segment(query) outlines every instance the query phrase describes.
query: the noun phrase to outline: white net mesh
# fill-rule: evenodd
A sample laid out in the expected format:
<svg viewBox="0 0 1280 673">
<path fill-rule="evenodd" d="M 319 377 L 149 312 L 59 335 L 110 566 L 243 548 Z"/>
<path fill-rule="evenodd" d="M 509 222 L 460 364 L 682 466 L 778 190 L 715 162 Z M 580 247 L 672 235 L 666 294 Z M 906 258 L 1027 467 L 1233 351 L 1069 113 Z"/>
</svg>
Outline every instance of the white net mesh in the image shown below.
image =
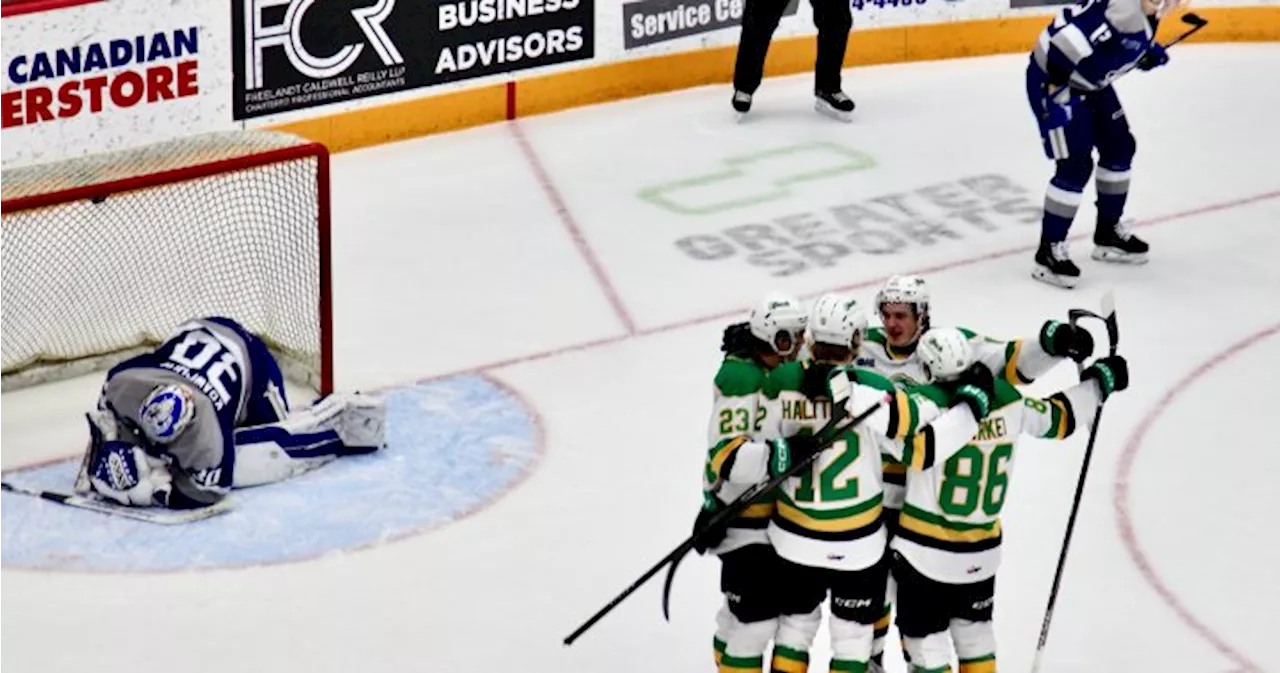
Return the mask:
<svg viewBox="0 0 1280 673">
<path fill-rule="evenodd" d="M 281 133 L 233 132 L 191 137 L 131 150 L 6 171 L 1 178 L 4 204 L 0 312 L 0 343 L 5 391 L 98 369 L 162 342 L 179 324 L 193 317 L 224 315 L 240 322 L 269 342 L 289 374 L 319 390 L 327 387 L 327 341 L 322 332 L 327 302 L 321 280 L 328 273 L 321 246 L 327 235 L 327 189 L 321 189 L 323 148 Z M 31 208 L 24 198 L 59 193 L 52 204 Z"/>
</svg>

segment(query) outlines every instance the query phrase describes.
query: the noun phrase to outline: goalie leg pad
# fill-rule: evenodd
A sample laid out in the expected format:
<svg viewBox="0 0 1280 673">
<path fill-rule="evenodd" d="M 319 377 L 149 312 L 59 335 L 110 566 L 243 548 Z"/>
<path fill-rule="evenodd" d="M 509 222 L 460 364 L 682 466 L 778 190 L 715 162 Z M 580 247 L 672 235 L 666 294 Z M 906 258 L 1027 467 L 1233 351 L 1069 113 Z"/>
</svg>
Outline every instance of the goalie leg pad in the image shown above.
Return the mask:
<svg viewBox="0 0 1280 673">
<path fill-rule="evenodd" d="M 297 411 L 281 422 L 235 430 L 236 458 L 233 485 L 241 488 L 282 481 L 313 470 L 341 456 L 368 453 L 381 447 L 384 441 L 385 405 L 381 400 L 358 394 L 335 394 L 325 398 L 309 409 Z"/>
</svg>

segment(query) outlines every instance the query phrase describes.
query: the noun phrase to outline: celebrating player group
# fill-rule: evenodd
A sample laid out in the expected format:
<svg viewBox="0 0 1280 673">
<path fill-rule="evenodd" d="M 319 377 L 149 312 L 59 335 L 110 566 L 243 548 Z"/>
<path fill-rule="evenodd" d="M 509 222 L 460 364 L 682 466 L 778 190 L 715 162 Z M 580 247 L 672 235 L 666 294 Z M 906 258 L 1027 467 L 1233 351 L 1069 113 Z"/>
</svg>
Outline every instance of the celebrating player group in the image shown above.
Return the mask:
<svg viewBox="0 0 1280 673">
<path fill-rule="evenodd" d="M 965 329 L 931 325 L 928 287 L 921 277 L 902 276 L 891 278 L 874 299 L 881 327 L 870 327 L 871 314 L 853 298 L 829 293 L 808 307 L 782 294 L 767 295 L 743 322 L 724 330 L 722 363 L 716 375 L 703 482 L 703 505 L 692 530 L 695 549 L 720 558 L 723 599 L 715 631 L 713 656 L 721 673 L 765 671 L 765 655 L 773 645 L 768 671 L 804 673 L 829 598 L 830 671 L 880 671 L 892 612 L 911 671 L 943 672 L 957 660 L 960 673 L 989 673 L 997 669 L 992 615 L 1002 536 L 1000 520 L 1020 436 L 1061 440 L 1092 424 L 1102 399 L 1128 386 L 1127 362 L 1119 355 L 1098 358 L 1082 370 L 1079 383 L 1045 398 L 1023 396 L 1018 389 L 1064 360 L 1085 363 L 1095 350 L 1089 330 L 1048 319 L 1033 338 L 1000 342 Z M 807 464 L 735 517 L 715 516 L 744 491 Z M 865 419 L 833 437 L 824 430 L 837 418 Z"/>
</svg>

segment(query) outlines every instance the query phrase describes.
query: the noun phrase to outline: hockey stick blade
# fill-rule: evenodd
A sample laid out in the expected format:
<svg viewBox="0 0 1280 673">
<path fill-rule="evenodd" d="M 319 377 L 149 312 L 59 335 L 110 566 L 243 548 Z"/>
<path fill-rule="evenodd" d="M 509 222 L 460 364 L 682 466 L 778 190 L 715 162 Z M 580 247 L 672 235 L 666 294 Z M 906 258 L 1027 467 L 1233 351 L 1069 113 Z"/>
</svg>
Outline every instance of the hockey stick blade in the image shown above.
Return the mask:
<svg viewBox="0 0 1280 673">
<path fill-rule="evenodd" d="M 113 516 L 155 524 L 170 525 L 184 524 L 206 519 L 232 511 L 233 506 L 230 499 L 224 499 L 210 506 L 195 509 L 175 510 L 160 508 L 149 508 L 129 507 L 115 504 L 89 497 L 30 488 L 6 482 L 0 482 L 0 490 L 41 499 L 59 504 Z"/>
<path fill-rule="evenodd" d="M 1192 26 L 1192 28 L 1173 40 L 1163 45 L 1166 50 L 1181 42 L 1208 25 L 1209 21 L 1193 13 L 1186 13 L 1181 18 L 1182 22 Z"/>
</svg>

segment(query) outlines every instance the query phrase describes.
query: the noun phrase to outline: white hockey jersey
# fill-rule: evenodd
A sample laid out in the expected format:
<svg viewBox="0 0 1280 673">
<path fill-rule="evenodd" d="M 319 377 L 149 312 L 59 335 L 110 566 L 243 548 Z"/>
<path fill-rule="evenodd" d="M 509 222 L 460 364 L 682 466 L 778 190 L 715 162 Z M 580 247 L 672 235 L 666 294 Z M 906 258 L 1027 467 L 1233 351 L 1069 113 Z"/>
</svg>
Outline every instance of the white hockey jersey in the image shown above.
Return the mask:
<svg viewBox="0 0 1280 673">
<path fill-rule="evenodd" d="M 982 336 L 970 330 L 957 328 L 967 336 L 975 352 L 975 359 L 988 367 L 996 376 L 1015 386 L 1030 383 L 1062 360 L 1048 354 L 1036 338 L 1004 341 Z M 914 345 L 907 350 L 897 351 L 890 345 L 883 328 L 868 329 L 855 361 L 856 366 L 873 370 L 900 386 L 921 385 L 928 382 L 922 363 L 916 353 Z M 906 469 L 890 456 L 885 456 L 883 469 L 885 476 L 885 506 L 891 509 L 900 509 L 905 495 Z"/>
<path fill-rule="evenodd" d="M 784 482 L 777 491 L 767 537 L 781 557 L 803 565 L 844 570 L 861 570 L 877 562 L 885 552 L 887 540 L 883 524 L 881 454 L 885 452 L 914 469 L 924 469 L 963 446 L 978 427 L 967 407 L 948 411 L 924 395 L 910 395 L 896 388 L 889 380 L 869 371 L 852 370 L 857 379 L 846 407 L 851 418 L 884 401 L 883 405 L 858 426 L 838 436 L 803 473 Z M 809 363 L 788 363 L 771 372 L 763 387 L 767 420 L 761 436 L 772 437 L 818 433 L 830 420 L 832 411 L 829 399 L 812 399 L 802 392 Z M 765 442 L 753 441 L 737 445 L 724 475 L 731 482 L 748 485 L 769 479 L 770 448 Z"/>
<path fill-rule="evenodd" d="M 951 584 L 964 584 L 982 581 L 995 575 L 1000 562 L 1002 533 L 1000 516 L 1007 494 L 1018 438 L 1024 436 L 1059 440 L 1070 436 L 1078 425 L 1092 425 L 1099 396 L 1097 384 L 1091 380 L 1044 399 L 1022 397 L 1012 386 L 998 379 L 993 411 L 979 422 L 979 429 L 967 444 L 949 458 L 923 471 L 908 473 L 905 502 L 899 520 L 900 530 L 890 544 L 919 572 L 936 581 Z"/>
</svg>

